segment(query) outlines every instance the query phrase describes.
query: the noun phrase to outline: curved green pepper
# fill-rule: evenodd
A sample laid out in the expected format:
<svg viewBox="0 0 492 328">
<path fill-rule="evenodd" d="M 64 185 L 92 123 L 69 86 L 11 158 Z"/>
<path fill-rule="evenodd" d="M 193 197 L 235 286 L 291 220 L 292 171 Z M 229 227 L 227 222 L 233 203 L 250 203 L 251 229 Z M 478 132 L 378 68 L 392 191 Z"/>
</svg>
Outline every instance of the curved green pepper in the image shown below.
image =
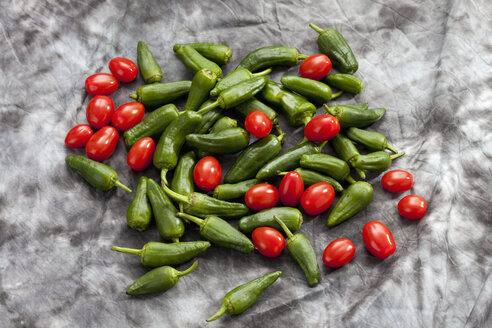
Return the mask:
<svg viewBox="0 0 492 328">
<path fill-rule="evenodd" d="M 220 66 L 227 64 L 230 60 L 231 55 L 232 57 L 232 52 L 230 48 L 224 45 L 217 44 L 211 43 L 189 43 L 187 44 L 175 44 L 173 48 L 174 51 L 181 47 L 186 46 L 191 47 L 194 49 L 204 57 L 214 62 Z"/>
<path fill-rule="evenodd" d="M 187 100 L 184 107 L 185 111 L 191 110 L 192 111 L 196 111 L 200 106 L 208 97 L 209 92 L 215 85 L 217 81 L 217 76 L 213 72 L 209 70 L 204 69 L 197 72 L 194 77 L 189 91 Z"/>
<path fill-rule="evenodd" d="M 296 48 L 281 46 L 267 46 L 265 47 L 259 48 L 249 53 L 240 63 L 236 68 L 245 68 L 252 72 L 255 72 L 263 68 L 277 66 L 292 66 L 297 65 L 298 61 L 305 59 L 309 56 L 300 54 Z"/>
<path fill-rule="evenodd" d="M 350 169 L 348 163 L 336 157 L 326 154 L 310 154 L 301 156 L 300 165 L 304 168 L 314 170 L 326 174 L 339 181 L 346 181 L 352 184 L 356 182 L 350 175 Z"/>
<path fill-rule="evenodd" d="M 192 81 L 185 80 L 181 81 L 162 83 L 155 83 L 147 85 L 142 86 L 137 89 L 135 94 L 131 94 L 130 98 L 134 99 L 138 102 L 142 103 L 147 109 L 151 109 L 168 104 L 179 98 L 183 97 L 188 94 L 191 87 Z"/>
<path fill-rule="evenodd" d="M 176 192 L 183 195 L 188 195 L 194 192 L 194 188 L 193 171 L 196 161 L 195 152 L 191 151 L 181 156 L 176 167 L 174 171 L 173 178 L 171 182 L 171 189 Z M 182 211 L 182 204 L 179 204 L 180 211 Z"/>
<path fill-rule="evenodd" d="M 223 91 L 235 85 L 240 82 L 259 76 L 263 76 L 268 74 L 271 72 L 271 68 L 265 70 L 261 72 L 256 73 L 252 73 L 248 70 L 244 68 L 240 68 L 233 71 L 226 76 L 224 78 L 217 82 L 216 86 L 210 91 L 210 96 L 217 96 Z"/>
<path fill-rule="evenodd" d="M 222 131 L 224 131 L 228 129 L 235 128 L 237 127 L 237 121 L 229 117 L 225 116 L 216 121 L 209 133 L 210 134 L 216 134 Z M 201 158 L 208 156 L 210 156 L 214 153 L 204 150 L 198 149 L 198 157 Z M 206 114 L 209 112 L 205 113 Z"/>
<path fill-rule="evenodd" d="M 339 121 L 341 127 L 365 127 L 380 120 L 384 116 L 386 111 L 384 108 L 362 109 L 357 108 L 353 106 L 342 105 L 338 105 L 330 107 L 324 105 L 327 112 L 336 117 Z"/>
<path fill-rule="evenodd" d="M 375 151 L 381 151 L 387 149 L 391 151 L 396 154 L 399 153 L 395 148 L 388 143 L 385 136 L 380 133 L 373 131 L 368 131 L 352 127 L 348 129 L 347 128 L 346 133 L 347 137 L 356 142 L 363 145 L 370 150 Z"/>
<path fill-rule="evenodd" d="M 249 233 L 259 227 L 266 226 L 274 228 L 278 230 L 282 229 L 275 219 L 276 216 L 281 219 L 283 223 L 287 226 L 289 230 L 295 232 L 299 230 L 303 222 L 302 213 L 298 209 L 290 207 L 275 207 L 269 209 L 263 210 L 254 214 L 240 218 L 238 225 L 239 229 L 245 233 Z"/>
<path fill-rule="evenodd" d="M 134 197 L 127 211 L 127 216 L 126 214 L 127 222 L 129 227 L 138 231 L 143 231 L 147 229 L 149 225 L 152 218 L 152 209 L 149 200 L 147 196 L 147 182 L 148 178 L 142 176 L 139 180 L 135 193 Z"/>
<path fill-rule="evenodd" d="M 202 118 L 203 117 L 202 121 L 196 129 L 196 133 L 202 134 L 207 133 L 212 126 L 220 119 L 224 117 L 222 113 L 223 110 L 220 108 L 215 108 L 202 114 Z M 215 102 L 215 100 L 211 99 L 207 99 L 199 108 L 199 110 Z"/>
<path fill-rule="evenodd" d="M 351 166 L 357 169 L 363 170 L 374 171 L 384 171 L 388 169 L 391 165 L 392 160 L 401 156 L 405 153 L 403 152 L 400 153 L 391 155 L 391 156 L 387 153 L 383 151 L 379 151 L 368 154 L 356 156 L 350 162 Z"/>
<path fill-rule="evenodd" d="M 190 134 L 185 137 L 188 144 L 197 149 L 217 154 L 233 154 L 246 147 L 249 142 L 249 135 L 247 131 L 241 128 L 230 128 L 217 133 L 203 134 Z"/>
<path fill-rule="evenodd" d="M 365 180 L 366 176 L 365 173 L 360 169 L 351 165 L 351 160 L 356 157 L 360 155 L 359 151 L 357 149 L 350 139 L 346 138 L 342 133 L 338 133 L 335 137 L 330 140 L 330 143 L 334 149 L 339 158 L 346 162 L 355 169 L 361 178 Z"/>
<path fill-rule="evenodd" d="M 220 67 L 214 62 L 208 59 L 203 56 L 196 50 L 192 47 L 188 46 L 184 46 L 173 50 L 175 51 L 181 61 L 185 66 L 192 74 L 196 74 L 199 70 L 205 69 L 209 70 L 216 74 L 217 78 L 222 77 L 222 71 Z"/>
<path fill-rule="evenodd" d="M 362 92 L 363 88 L 363 81 L 357 77 L 353 76 L 354 75 L 339 73 L 341 74 L 330 74 L 326 76 L 323 80 L 326 84 L 339 90 L 353 94 L 358 94 Z"/>
<path fill-rule="evenodd" d="M 332 91 L 330 87 L 322 82 L 310 79 L 297 76 L 283 76 L 281 80 L 282 85 L 286 88 L 308 98 L 309 99 L 321 104 L 327 103 L 329 101 L 336 98 L 341 95 L 341 91 L 336 94 L 332 95 Z"/>
<path fill-rule="evenodd" d="M 298 168 L 293 170 L 300 174 L 301 177 L 305 186 L 310 186 L 317 183 L 322 182 L 330 184 L 336 192 L 342 192 L 343 188 L 339 182 L 331 177 L 327 176 L 315 171 L 310 170 L 303 168 Z M 282 172 L 278 175 L 285 175 L 289 172 Z"/>
<path fill-rule="evenodd" d="M 270 119 L 274 125 L 278 123 L 278 115 L 276 111 L 262 102 L 253 97 L 248 100 L 236 106 L 235 110 L 239 112 L 243 118 L 246 118 L 251 111 L 259 110 L 265 113 Z"/>
<path fill-rule="evenodd" d="M 139 40 L 137 47 L 137 61 L 140 72 L 145 83 L 149 84 L 161 81 L 163 76 L 162 71 L 160 67 L 152 54 L 145 43 Z"/>
<path fill-rule="evenodd" d="M 227 200 L 239 198 L 244 196 L 249 189 L 257 184 L 261 183 L 261 180 L 257 179 L 246 180 L 238 183 L 232 184 L 226 184 L 218 185 L 214 190 L 213 197 L 222 200 Z"/>
<path fill-rule="evenodd" d="M 369 205 L 373 197 L 373 189 L 371 185 L 362 181 L 358 181 L 347 188 L 345 192 L 340 198 L 328 217 L 327 224 L 330 228 L 341 223 L 350 218 L 364 209 Z"/>
</svg>

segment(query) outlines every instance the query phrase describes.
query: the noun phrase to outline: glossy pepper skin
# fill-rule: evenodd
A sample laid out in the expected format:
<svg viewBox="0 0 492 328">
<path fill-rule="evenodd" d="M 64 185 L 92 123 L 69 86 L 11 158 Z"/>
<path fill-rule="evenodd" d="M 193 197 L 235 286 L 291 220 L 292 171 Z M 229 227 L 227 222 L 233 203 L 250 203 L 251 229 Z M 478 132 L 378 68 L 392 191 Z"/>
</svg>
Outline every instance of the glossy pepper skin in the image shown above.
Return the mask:
<svg viewBox="0 0 492 328">
<path fill-rule="evenodd" d="M 343 73 L 354 74 L 358 69 L 358 63 L 350 47 L 338 30 L 332 29 L 323 30 L 317 26 L 311 23 L 309 26 L 319 33 L 317 41 L 318 46 L 322 53 L 326 54 L 332 62 L 334 67 Z"/>
<path fill-rule="evenodd" d="M 235 199 L 243 197 L 250 188 L 262 182 L 261 180 L 257 179 L 252 179 L 232 184 L 226 184 L 218 185 L 214 190 L 213 197 L 222 200 L 228 200 Z"/>
<path fill-rule="evenodd" d="M 153 269 L 136 280 L 128 289 L 126 293 L 129 295 L 142 295 L 166 291 L 172 288 L 177 283 L 179 278 L 188 274 L 194 271 L 198 263 L 196 260 L 189 269 L 183 271 L 179 271 L 169 266 L 164 266 Z"/>
<path fill-rule="evenodd" d="M 220 119 L 224 117 L 222 113 L 223 110 L 219 107 L 213 109 L 202 114 L 203 119 L 196 129 L 196 133 L 201 134 L 207 133 L 216 122 Z M 211 99 L 209 99 L 203 103 L 199 108 L 199 110 L 215 102 L 215 100 Z"/>
<path fill-rule="evenodd" d="M 200 150 L 217 154 L 232 154 L 237 152 L 246 147 L 249 143 L 250 138 L 248 132 L 241 128 L 230 128 L 216 133 L 202 134 L 190 134 L 185 137 L 188 144 Z"/>
<path fill-rule="evenodd" d="M 338 119 L 341 127 L 365 127 L 380 120 L 385 114 L 386 110 L 383 108 L 361 109 L 354 106 L 338 105 L 330 107 L 324 105 L 326 111 Z"/>
<path fill-rule="evenodd" d="M 139 140 L 146 137 L 156 137 L 161 135 L 162 133 L 172 121 L 178 117 L 178 111 L 175 105 L 169 104 L 161 107 L 148 114 L 143 120 L 133 127 L 129 129 L 124 132 L 124 138 L 126 146 L 130 148 Z"/>
<path fill-rule="evenodd" d="M 191 87 L 192 81 L 185 80 L 181 81 L 162 83 L 155 83 L 147 85 L 142 86 L 137 89 L 135 94 L 131 94 L 130 97 L 143 104 L 147 109 L 151 109 L 168 104 L 178 99 L 187 95 Z"/>
<path fill-rule="evenodd" d="M 305 275 L 308 285 L 312 287 L 318 284 L 320 276 L 320 270 L 317 261 L 316 254 L 310 241 L 305 235 L 299 233 L 294 235 L 292 233 L 286 225 L 277 217 L 275 217 L 276 222 L 281 226 L 288 238 L 287 244 L 287 248 L 290 254 L 302 269 Z"/>
<path fill-rule="evenodd" d="M 237 315 L 242 313 L 255 304 L 262 292 L 264 290 L 275 282 L 281 275 L 282 271 L 271 272 L 249 282 L 239 286 L 227 293 L 223 299 L 221 307 L 218 312 L 205 321 L 209 322 L 217 319 L 227 312 L 232 315 Z"/>
<path fill-rule="evenodd" d="M 214 62 L 208 59 L 203 56 L 196 50 L 192 47 L 188 46 L 184 46 L 173 49 L 174 51 L 185 66 L 192 74 L 196 74 L 199 70 L 206 69 L 212 71 L 218 78 L 222 78 L 222 71 L 220 67 Z"/>
<path fill-rule="evenodd" d="M 284 87 L 290 90 L 298 93 L 317 103 L 323 104 L 335 98 L 330 87 L 324 83 L 319 81 L 314 80 L 297 76 L 285 76 L 281 78 L 281 82 Z"/>
<path fill-rule="evenodd" d="M 278 120 L 278 115 L 276 111 L 262 102 L 258 100 L 254 97 L 253 97 L 248 100 L 236 106 L 235 110 L 240 113 L 243 118 L 246 118 L 251 111 L 259 110 L 265 113 L 271 120 L 273 125 L 277 124 L 279 119 Z"/>
<path fill-rule="evenodd" d="M 322 174 L 318 172 L 303 168 L 298 168 L 293 170 L 300 174 L 305 186 L 308 187 L 314 184 L 321 182 L 328 183 L 333 187 L 336 192 L 342 192 L 343 188 L 339 182 L 331 177 Z M 284 175 L 289 172 L 283 172 L 279 175 Z"/>
<path fill-rule="evenodd" d="M 327 224 L 330 228 L 341 223 L 350 218 L 364 209 L 369 205 L 373 198 L 373 189 L 371 185 L 362 181 L 358 181 L 348 187 L 344 193 L 340 198 L 328 217 Z"/>
<path fill-rule="evenodd" d="M 182 218 L 190 221 L 196 224 L 200 227 L 200 235 L 205 239 L 219 246 L 235 250 L 242 253 L 251 253 L 255 248 L 251 240 L 238 230 L 233 227 L 226 221 L 216 216 L 208 216 L 204 219 L 199 218 L 185 213 L 180 213 L 176 214 Z"/>
<path fill-rule="evenodd" d="M 227 117 L 223 117 L 216 121 L 210 130 L 209 134 L 216 134 L 220 132 L 229 129 L 238 127 L 237 126 L 237 121 L 231 118 L 226 116 Z M 201 158 L 213 155 L 213 153 L 208 151 L 207 151 L 197 148 L 198 150 L 198 157 Z M 209 112 L 205 113 L 206 114 Z"/>
<path fill-rule="evenodd" d="M 179 48 L 186 46 L 190 47 L 194 49 L 204 57 L 214 62 L 220 66 L 227 64 L 230 60 L 231 55 L 232 57 L 232 52 L 230 48 L 224 45 L 211 43 L 189 43 L 187 44 L 175 44 L 172 50 L 176 51 Z"/>
<path fill-rule="evenodd" d="M 346 162 L 351 166 L 355 168 L 361 178 L 365 180 L 365 173 L 360 169 L 352 165 L 352 159 L 360 155 L 359 151 L 357 149 L 350 139 L 346 138 L 342 133 L 338 133 L 334 138 L 329 141 L 339 158 Z"/>
<path fill-rule="evenodd" d="M 265 70 L 261 72 L 256 73 L 252 73 L 248 70 L 244 68 L 240 68 L 233 71 L 226 76 L 218 82 L 215 86 L 210 92 L 210 96 L 217 96 L 223 91 L 235 85 L 240 82 L 259 76 L 263 76 L 268 74 L 271 72 L 271 68 Z"/>
<path fill-rule="evenodd" d="M 277 66 L 292 66 L 297 65 L 298 61 L 305 59 L 309 56 L 300 54 L 296 48 L 280 46 L 268 46 L 266 47 L 259 48 L 249 53 L 239 64 L 236 69 L 241 68 L 246 68 L 251 72 L 255 72 L 263 68 Z"/>
<path fill-rule="evenodd" d="M 217 81 L 217 76 L 211 70 L 202 69 L 196 73 L 194 77 L 189 91 L 187 100 L 183 110 L 187 111 L 189 110 L 196 111 L 200 106 L 208 97 L 210 90 L 216 85 Z"/>
<path fill-rule="evenodd" d="M 113 246 L 112 250 L 123 253 L 139 255 L 142 264 L 146 267 L 158 267 L 166 265 L 178 265 L 187 262 L 205 251 L 212 245 L 207 241 L 192 241 L 190 242 L 169 243 L 149 242 L 144 245 L 142 249 L 135 249 Z"/>
<path fill-rule="evenodd" d="M 275 207 L 273 208 L 267 209 L 242 218 L 239 221 L 238 225 L 239 229 L 245 233 L 251 233 L 255 228 L 266 226 L 274 228 L 278 230 L 282 230 L 282 228 L 274 218 L 278 216 L 291 232 L 295 232 L 299 230 L 303 222 L 302 213 L 297 208 L 289 207 Z"/>
<path fill-rule="evenodd" d="M 349 74 L 338 73 L 340 74 L 330 74 L 325 77 L 323 81 L 330 86 L 342 91 L 353 94 L 358 94 L 362 92 L 363 88 L 363 81 L 357 77 Z"/>
<path fill-rule="evenodd" d="M 139 180 L 135 193 L 134 197 L 127 211 L 127 215 L 126 215 L 128 226 L 133 229 L 139 231 L 143 231 L 147 229 L 149 225 L 152 218 L 152 209 L 149 200 L 147 196 L 147 177 L 142 176 Z"/>
<path fill-rule="evenodd" d="M 358 143 L 359 144 L 363 145 L 368 149 L 372 151 L 381 151 L 387 149 L 391 151 L 396 154 L 399 153 L 395 148 L 388 143 L 385 136 L 380 133 L 373 131 L 362 130 L 362 129 L 351 127 L 346 130 L 346 134 L 348 138 Z"/>
<path fill-rule="evenodd" d="M 350 163 L 355 169 L 373 171 L 384 171 L 388 169 L 391 165 L 392 160 L 397 158 L 403 155 L 403 152 L 396 154 L 391 155 L 391 156 L 387 153 L 383 151 L 379 151 L 371 153 L 364 155 L 360 155 L 353 158 Z"/>
<path fill-rule="evenodd" d="M 330 176 L 338 181 L 346 181 L 352 184 L 356 182 L 350 175 L 350 169 L 348 163 L 336 157 L 326 154 L 308 154 L 302 156 L 300 162 L 301 167 L 304 168 L 314 170 Z"/>
<path fill-rule="evenodd" d="M 148 84 L 159 82 L 161 81 L 163 76 L 162 71 L 159 65 L 145 43 L 139 40 L 137 47 L 137 61 L 140 72 L 145 83 Z"/>
<path fill-rule="evenodd" d="M 191 151 L 181 156 L 176 167 L 174 171 L 173 178 L 171 182 L 171 189 L 176 192 L 183 195 L 189 195 L 194 192 L 193 170 L 196 163 L 196 157 L 195 152 Z M 183 204 L 179 204 L 180 210 L 181 212 Z"/>
<path fill-rule="evenodd" d="M 118 186 L 129 193 L 133 192 L 128 187 L 124 185 L 118 180 L 118 176 L 115 170 L 108 166 L 99 162 L 94 161 L 88 158 L 78 155 L 70 155 L 65 158 L 66 163 L 70 168 L 81 176 L 92 186 L 103 191 L 108 191 L 113 189 Z"/>
</svg>

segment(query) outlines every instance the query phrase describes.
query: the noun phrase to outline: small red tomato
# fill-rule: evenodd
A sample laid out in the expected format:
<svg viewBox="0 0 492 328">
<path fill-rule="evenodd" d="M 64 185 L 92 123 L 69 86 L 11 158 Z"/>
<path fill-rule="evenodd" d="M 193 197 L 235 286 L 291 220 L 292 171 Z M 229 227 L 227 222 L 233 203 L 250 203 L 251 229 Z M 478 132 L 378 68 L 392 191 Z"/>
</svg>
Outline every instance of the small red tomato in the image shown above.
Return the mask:
<svg viewBox="0 0 492 328">
<path fill-rule="evenodd" d="M 222 171 L 220 163 L 215 158 L 211 156 L 207 156 L 199 160 L 195 166 L 193 172 L 193 176 L 195 184 L 201 189 L 205 191 L 209 191 L 214 189 L 220 183 L 222 175 Z"/>
<path fill-rule="evenodd" d="M 278 191 L 273 185 L 266 183 L 261 183 L 252 187 L 246 192 L 245 197 L 245 202 L 248 207 L 254 210 L 259 211 L 270 208 L 274 207 L 278 203 L 279 195 Z"/>
<path fill-rule="evenodd" d="M 134 62 L 129 59 L 122 57 L 117 57 L 112 59 L 109 63 L 109 68 L 111 72 L 116 78 L 119 81 L 128 83 L 134 80 L 138 74 L 138 70 L 137 66 Z"/>
<path fill-rule="evenodd" d="M 89 123 L 93 128 L 98 129 L 106 125 L 108 125 L 114 112 L 114 105 L 113 100 L 109 97 L 100 95 L 92 98 L 89 102 L 86 109 L 86 118 Z"/>
<path fill-rule="evenodd" d="M 248 114 L 245 120 L 245 127 L 248 132 L 254 136 L 258 138 L 263 138 L 267 136 L 270 132 L 272 128 L 272 123 L 270 119 L 264 112 L 259 110 L 255 110 Z"/>
<path fill-rule="evenodd" d="M 66 146 L 73 148 L 77 148 L 84 147 L 93 134 L 93 132 L 89 125 L 85 124 L 81 124 L 73 127 L 67 134 L 65 141 Z"/>
<path fill-rule="evenodd" d="M 113 114 L 112 117 L 112 122 L 114 127 L 120 131 L 125 131 L 136 125 L 138 123 L 143 119 L 145 112 L 145 108 L 143 104 L 138 102 L 132 102 L 121 105 Z"/>
<path fill-rule="evenodd" d="M 309 140 L 313 142 L 320 142 L 330 140 L 338 134 L 340 130 L 340 126 L 339 122 L 337 118 L 331 115 L 325 114 L 315 117 L 308 122 L 304 130 L 305 137 Z"/>
<path fill-rule="evenodd" d="M 395 193 L 401 193 L 408 190 L 412 187 L 413 183 L 413 176 L 409 172 L 401 170 L 392 170 L 383 175 L 381 182 L 383 188 L 390 192 Z"/>
<path fill-rule="evenodd" d="M 109 95 L 118 89 L 118 82 L 116 78 L 112 75 L 107 73 L 98 73 L 90 76 L 86 79 L 85 83 L 86 89 L 89 94 L 94 96 L 97 95 Z"/>
<path fill-rule="evenodd" d="M 127 159 L 127 163 L 133 170 L 138 171 L 142 171 L 146 169 L 152 162 L 155 149 L 155 143 L 153 139 L 149 137 L 145 137 L 136 142 L 131 148 L 128 154 Z"/>
<path fill-rule="evenodd" d="M 86 145 L 86 154 L 90 159 L 101 162 L 105 160 L 110 157 L 113 153 L 116 147 L 119 136 L 117 130 L 113 127 L 109 126 L 105 126 L 96 132 L 89 140 Z"/>
<path fill-rule="evenodd" d="M 384 259 L 388 257 L 396 251 L 396 245 L 393 236 L 390 230 L 382 223 L 378 221 L 369 221 L 363 228 L 363 239 L 367 249 L 374 256 L 380 259 Z"/>
<path fill-rule="evenodd" d="M 426 213 L 427 208 L 427 204 L 425 200 L 421 197 L 416 195 L 408 195 L 401 199 L 398 204 L 398 210 L 401 216 L 411 220 L 416 220 L 422 218 Z"/>
<path fill-rule="evenodd" d="M 340 238 L 335 240 L 328 244 L 324 251 L 322 259 L 325 265 L 331 268 L 337 268 L 342 266 L 352 260 L 355 254 L 355 247 L 353 243 L 348 239 L 344 238 Z"/>
<path fill-rule="evenodd" d="M 319 54 L 310 56 L 301 63 L 299 70 L 300 75 L 305 78 L 316 80 L 320 80 L 324 78 L 328 74 L 332 67 L 332 64 L 330 60 L 326 55 L 322 54 Z"/>
<path fill-rule="evenodd" d="M 305 212 L 309 215 L 317 215 L 322 213 L 326 211 L 331 205 L 334 199 L 335 192 L 332 186 L 327 183 L 321 182 L 313 185 L 306 189 L 303 194 L 301 200 L 301 204 Z"/>
<path fill-rule="evenodd" d="M 280 200 L 284 206 L 297 206 L 301 199 L 302 195 L 304 191 L 304 184 L 301 175 L 295 171 L 291 171 L 286 174 L 282 180 L 279 188 L 279 192 Z"/>
<path fill-rule="evenodd" d="M 283 236 L 280 232 L 273 228 L 269 227 L 258 227 L 253 231 L 252 235 L 252 239 L 253 243 L 259 252 L 263 255 L 271 258 L 278 257 L 282 251 L 285 247 L 285 240 Z"/>
</svg>

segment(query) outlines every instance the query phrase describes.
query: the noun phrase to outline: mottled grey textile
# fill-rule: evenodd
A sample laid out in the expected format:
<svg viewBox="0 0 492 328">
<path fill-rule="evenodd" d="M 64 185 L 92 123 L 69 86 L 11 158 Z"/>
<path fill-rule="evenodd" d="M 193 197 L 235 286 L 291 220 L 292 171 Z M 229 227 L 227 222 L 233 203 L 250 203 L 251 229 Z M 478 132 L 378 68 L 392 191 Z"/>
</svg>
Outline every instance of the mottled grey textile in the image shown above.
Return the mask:
<svg viewBox="0 0 492 328">
<path fill-rule="evenodd" d="M 5 327 L 440 327 L 484 327 L 492 325 L 491 229 L 492 83 L 492 4 L 490 0 L 340 1 L 148 1 L 0 1 L 0 141 L 0 326 Z M 418 222 L 405 220 L 397 214 L 396 204 L 403 195 L 386 193 L 379 184 L 381 174 L 368 175 L 376 194 L 368 209 L 336 228 L 326 228 L 327 213 L 316 218 L 306 217 L 301 231 L 313 241 L 322 271 L 320 285 L 308 288 L 303 274 L 287 253 L 272 261 L 257 254 L 244 255 L 214 246 L 200 257 L 198 268 L 166 293 L 148 297 L 129 297 L 124 292 L 131 282 L 147 271 L 137 257 L 111 252 L 111 244 L 138 248 L 148 241 L 160 241 L 156 228 L 140 234 L 126 227 L 125 214 L 132 197 L 121 190 L 106 192 L 95 191 L 67 168 L 63 158 L 68 154 L 83 154 L 83 150 L 69 150 L 63 143 L 67 131 L 76 124 L 85 123 L 85 108 L 90 98 L 84 88 L 85 77 L 96 72 L 108 72 L 108 60 L 119 55 L 136 60 L 136 41 L 145 40 L 162 66 L 165 82 L 192 78 L 171 50 L 174 43 L 203 41 L 228 44 L 234 56 L 224 70 L 229 73 L 250 50 L 267 45 L 290 45 L 307 54 L 317 53 L 316 34 L 307 23 L 338 28 L 350 44 L 360 64 L 357 74 L 366 83 L 362 95 L 341 97 L 336 103 L 368 103 L 388 110 L 383 120 L 369 128 L 386 134 L 391 143 L 408 154 L 393 163 L 393 168 L 409 170 L 415 176 L 412 192 L 428 199 L 428 214 Z M 232 288 L 265 273 L 280 269 L 285 274 L 262 295 L 255 306 L 234 319 L 227 315 L 212 324 L 204 321 L 220 307 L 223 295 Z M 370 220 L 381 220 L 393 231 L 398 251 L 386 261 L 377 260 L 365 250 L 361 233 L 363 225 Z M 349 237 L 357 247 L 355 259 L 337 271 L 322 266 L 321 253 L 331 239 Z M 135 189 L 139 176 L 126 165 L 126 150 L 121 139 L 116 152 L 106 163 L 116 168 L 122 181 Z M 140 77 L 133 83 L 123 84 L 113 96 L 116 107 L 130 100 L 126 96 L 143 83 Z M 290 129 L 282 117 L 281 127 L 288 132 L 284 151 L 302 139 L 302 129 Z M 271 78 L 277 81 L 285 73 L 296 74 L 298 68 L 276 69 Z M 190 226 L 183 240 L 199 239 L 198 229 Z M 158 172 L 152 167 L 143 173 L 158 180 Z M 234 157 L 220 157 L 226 171 Z"/>
</svg>

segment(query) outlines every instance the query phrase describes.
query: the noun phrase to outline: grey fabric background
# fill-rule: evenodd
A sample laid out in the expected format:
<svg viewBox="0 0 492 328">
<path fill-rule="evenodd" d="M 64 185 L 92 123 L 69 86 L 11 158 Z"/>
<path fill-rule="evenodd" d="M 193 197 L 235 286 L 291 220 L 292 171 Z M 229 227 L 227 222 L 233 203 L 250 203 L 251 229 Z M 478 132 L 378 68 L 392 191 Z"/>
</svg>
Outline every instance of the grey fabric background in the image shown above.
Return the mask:
<svg viewBox="0 0 492 328">
<path fill-rule="evenodd" d="M 341 1 L 165 1 L 0 1 L 0 141 L 0 326 L 5 327 L 374 327 L 491 327 L 491 221 L 492 91 L 492 43 L 492 4 L 489 0 Z M 128 297 L 124 290 L 145 271 L 137 257 L 111 252 L 111 244 L 138 248 L 148 241 L 160 241 L 156 228 L 140 234 L 126 227 L 125 214 L 132 197 L 121 190 L 106 192 L 95 191 L 64 165 L 66 154 L 83 154 L 83 150 L 70 150 L 62 143 L 69 128 L 85 122 L 85 108 L 90 98 L 84 88 L 85 77 L 97 72 L 109 72 L 107 65 L 111 57 L 122 56 L 136 60 L 136 41 L 145 40 L 164 70 L 164 82 L 192 78 L 171 50 L 174 43 L 203 41 L 227 44 L 233 51 L 232 62 L 223 69 L 229 73 L 249 51 L 265 45 L 290 45 L 307 54 L 317 53 L 316 33 L 308 27 L 308 22 L 339 29 L 354 50 L 360 65 L 357 74 L 366 83 L 362 95 L 341 97 L 336 103 L 368 103 L 388 109 L 385 118 L 370 128 L 386 134 L 391 143 L 408 154 L 393 163 L 393 168 L 409 170 L 414 176 L 414 189 L 402 195 L 386 193 L 379 184 L 381 174 L 368 175 L 376 194 L 368 209 L 336 228 L 326 228 L 327 213 L 315 218 L 306 216 L 301 231 L 311 239 L 318 255 L 322 273 L 320 285 L 309 289 L 300 269 L 286 253 L 274 260 L 256 254 L 244 255 L 214 246 L 199 258 L 198 270 L 180 280 L 173 290 L 150 297 Z M 204 320 L 217 311 L 227 290 L 277 268 L 284 271 L 283 276 L 262 295 L 257 304 L 242 315 L 206 324 Z M 376 259 L 365 250 L 361 233 L 363 225 L 370 220 L 381 220 L 393 231 L 398 251 L 384 262 Z M 355 259 L 340 270 L 330 270 L 322 265 L 321 255 L 324 248 L 333 238 L 349 237 L 357 247 Z M 157 179 L 159 174 L 153 167 L 137 175 L 126 164 L 126 150 L 121 139 L 115 153 L 106 163 L 116 168 L 122 181 L 134 189 L 141 174 Z M 428 214 L 419 221 L 408 221 L 397 215 L 397 201 L 410 192 L 423 196 L 429 203 Z M 131 100 L 126 96 L 142 83 L 140 76 L 134 83 L 123 84 L 113 96 L 116 107 Z M 284 151 L 302 139 L 302 129 L 290 129 L 283 118 L 280 125 L 288 132 Z M 276 69 L 270 78 L 277 81 L 285 73 L 297 74 L 297 66 L 288 70 Z M 183 240 L 199 239 L 197 229 L 190 226 Z M 226 171 L 234 157 L 220 157 Z"/>
</svg>

